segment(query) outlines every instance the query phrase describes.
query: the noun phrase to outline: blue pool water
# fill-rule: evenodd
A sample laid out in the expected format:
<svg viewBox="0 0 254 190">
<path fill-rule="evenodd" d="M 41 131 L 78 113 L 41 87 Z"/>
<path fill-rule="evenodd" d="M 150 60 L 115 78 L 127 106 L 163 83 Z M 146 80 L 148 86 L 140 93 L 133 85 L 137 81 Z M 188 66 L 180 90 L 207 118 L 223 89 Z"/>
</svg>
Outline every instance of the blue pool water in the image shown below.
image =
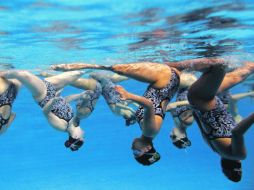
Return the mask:
<svg viewBox="0 0 254 190">
<path fill-rule="evenodd" d="M 72 1 L 60 0 L 33 1 L 29 0 L 13 0 L 11 1 L 0 1 L 0 64 L 1 69 L 13 68 L 30 70 L 35 73 L 40 69 L 47 69 L 51 64 L 80 61 L 101 64 L 107 64 L 124 63 L 136 61 L 171 61 L 210 56 L 226 56 L 233 59 L 254 61 L 254 4 L 252 0 L 219 1 L 215 0 L 195 0 L 191 1 L 185 0 L 174 1 L 170 0 L 137 1 L 133 0 L 120 1 L 114 0 L 92 0 L 88 1 L 76 0 Z M 40 110 L 26 89 L 22 89 L 13 107 L 17 117 L 8 132 L 0 137 L 0 190 L 25 190 L 29 189 L 48 190 L 137 190 L 173 190 L 177 189 L 200 190 L 252 190 L 254 186 L 253 176 L 254 170 L 254 145 L 253 141 L 254 127 L 245 135 L 248 157 L 243 163 L 243 178 L 241 182 L 236 184 L 229 181 L 223 176 L 219 164 L 219 157 L 211 151 L 204 142 L 196 125 L 191 126 L 187 133 L 192 141 L 192 146 L 185 150 L 176 149 L 169 140 L 169 133 L 173 126 L 172 118 L 168 115 L 165 120 L 161 131 L 154 143 L 161 155 L 161 160 L 150 167 L 144 167 L 136 163 L 132 156 L 131 145 L 133 139 L 141 134 L 137 124 L 128 128 L 124 126 L 123 119 L 112 114 L 102 97 L 98 102 L 95 110 L 91 116 L 82 122 L 82 127 L 85 131 L 86 139 L 84 147 L 77 152 L 71 152 L 64 147 L 63 143 L 67 138 L 67 134 L 59 132 L 50 127 Z M 145 91 L 146 85 L 133 80 L 120 83 L 128 90 L 134 93 L 141 94 Z M 240 115 L 246 116 L 254 110 L 253 101 L 247 98 L 238 103 Z M 232 93 L 247 92 L 248 86 L 239 85 L 232 89 Z M 67 87 L 63 93 L 67 95 L 77 92 L 73 87 Z"/>
</svg>

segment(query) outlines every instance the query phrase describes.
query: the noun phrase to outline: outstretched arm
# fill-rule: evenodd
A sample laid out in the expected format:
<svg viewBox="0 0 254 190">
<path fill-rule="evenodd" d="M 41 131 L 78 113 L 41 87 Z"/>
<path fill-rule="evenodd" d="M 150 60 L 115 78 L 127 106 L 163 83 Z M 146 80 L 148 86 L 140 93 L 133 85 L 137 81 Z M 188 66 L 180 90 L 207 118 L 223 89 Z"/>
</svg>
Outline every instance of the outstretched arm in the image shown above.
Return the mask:
<svg viewBox="0 0 254 190">
<path fill-rule="evenodd" d="M 235 70 L 231 72 L 226 74 L 222 82 L 218 91 L 219 92 L 221 92 L 227 90 L 240 83 L 243 81 L 254 72 L 254 63 L 252 62 L 246 62 L 243 67 L 238 68 Z"/>
<path fill-rule="evenodd" d="M 149 137 L 153 138 L 157 135 L 158 131 L 156 128 L 155 117 L 153 106 L 152 102 L 148 99 L 145 98 L 141 96 L 138 96 L 134 94 L 128 92 L 120 86 L 116 86 L 116 90 L 120 93 L 121 98 L 124 100 L 131 100 L 136 102 L 142 106 L 143 106 L 145 111 L 144 114 L 144 124 L 142 130 L 142 132 L 145 137 Z"/>
</svg>

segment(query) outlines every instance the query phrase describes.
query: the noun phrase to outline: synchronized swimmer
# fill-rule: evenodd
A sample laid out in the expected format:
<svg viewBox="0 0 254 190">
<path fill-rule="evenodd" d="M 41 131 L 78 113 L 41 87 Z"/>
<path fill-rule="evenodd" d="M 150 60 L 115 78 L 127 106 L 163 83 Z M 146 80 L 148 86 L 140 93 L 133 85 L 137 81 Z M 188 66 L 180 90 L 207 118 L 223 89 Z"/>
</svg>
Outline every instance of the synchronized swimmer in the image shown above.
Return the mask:
<svg viewBox="0 0 254 190">
<path fill-rule="evenodd" d="M 254 122 L 254 112 L 244 119 L 238 115 L 236 103 L 239 99 L 250 96 L 254 97 L 254 92 L 230 95 L 228 90 L 246 79 L 254 70 L 254 62 L 245 62 L 243 66 L 227 73 L 227 67 L 230 62 L 221 58 L 203 58 L 177 62 L 168 62 L 164 64 L 147 62 L 119 64 L 109 66 L 81 63 L 52 65 L 50 69 L 67 72 L 56 75 L 45 72 L 41 73 L 42 79 L 28 71 L 10 70 L 0 72 L 0 132 L 4 133 L 11 124 L 16 115 L 12 111 L 12 105 L 22 84 L 29 89 L 34 99 L 42 109 L 44 115 L 52 127 L 68 133 L 69 137 L 65 143 L 66 147 L 73 151 L 77 150 L 84 144 L 84 133 L 80 126 L 81 120 L 86 118 L 94 111 L 98 99 L 102 95 L 113 113 L 123 117 L 127 126 L 137 122 L 141 130 L 141 135 L 133 140 L 132 147 L 134 159 L 142 165 L 150 165 L 160 160 L 160 155 L 156 150 L 153 143 L 161 128 L 166 112 L 171 112 L 176 127 L 172 129 L 170 137 L 174 145 L 181 149 L 191 145 L 191 143 L 187 136 L 186 129 L 196 120 L 202 135 L 207 144 L 221 157 L 221 165 L 223 173 L 231 180 L 237 182 L 241 180 L 242 174 L 241 160 L 246 159 L 246 151 L 244 141 L 244 135 Z M 134 94 L 115 84 L 130 78 L 149 84 L 143 96 Z M 60 96 L 61 91 L 67 84 L 83 90 L 80 94 L 75 94 L 65 97 Z M 83 69 L 96 69 L 109 71 L 117 74 L 97 72 L 90 73 L 89 78 L 82 78 Z M 203 73 L 198 80 L 195 75 L 185 71 L 186 69 Z M 76 102 L 76 111 L 69 105 L 72 100 Z M 176 94 L 176 102 L 169 103 Z"/>
</svg>

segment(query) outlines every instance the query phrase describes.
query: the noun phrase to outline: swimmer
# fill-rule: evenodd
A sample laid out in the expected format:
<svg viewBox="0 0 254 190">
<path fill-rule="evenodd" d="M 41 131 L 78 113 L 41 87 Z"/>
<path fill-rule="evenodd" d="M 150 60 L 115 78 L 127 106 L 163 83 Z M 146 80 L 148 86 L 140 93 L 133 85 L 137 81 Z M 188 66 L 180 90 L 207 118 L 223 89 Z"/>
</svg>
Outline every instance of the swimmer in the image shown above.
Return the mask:
<svg viewBox="0 0 254 190">
<path fill-rule="evenodd" d="M 15 100 L 19 90 L 21 83 L 18 81 L 14 79 L 13 80 L 9 80 L 3 77 L 0 77 L 0 134 L 3 134 L 8 129 L 15 118 L 16 113 L 12 112 L 12 106 Z"/>
<path fill-rule="evenodd" d="M 194 119 L 191 107 L 189 105 L 187 99 L 188 88 L 197 80 L 197 78 L 194 74 L 186 72 L 182 72 L 180 76 L 180 85 L 176 98 L 176 102 L 170 103 L 167 106 L 166 111 L 169 111 L 172 115 L 175 126 L 172 130 L 170 134 L 170 137 L 174 145 L 179 148 L 185 148 L 189 146 L 191 146 L 191 141 L 188 139 L 186 131 L 189 126 L 192 125 Z M 183 102 L 183 105 L 179 104 L 179 102 Z"/>
<path fill-rule="evenodd" d="M 42 109 L 44 115 L 47 119 L 51 126 L 61 131 L 67 132 L 69 135 L 69 139 L 64 144 L 73 151 L 78 150 L 82 145 L 84 140 L 83 137 L 83 132 L 79 126 L 74 125 L 73 119 L 74 115 L 73 111 L 70 105 L 64 97 L 58 96 L 57 92 L 67 85 L 71 83 L 81 77 L 85 73 L 81 71 L 76 71 L 68 72 L 54 76 L 46 78 L 42 80 L 38 77 L 27 71 L 21 70 L 10 70 L 0 72 L 0 76 L 9 79 L 16 79 L 30 91 L 34 99 Z"/>
<path fill-rule="evenodd" d="M 187 136 L 186 130 L 193 122 L 193 117 L 192 110 L 188 103 L 187 98 L 188 87 L 196 81 L 195 75 L 188 73 L 182 72 L 181 77 L 181 83 L 185 83 L 187 85 L 180 85 L 180 88 L 177 94 L 176 102 L 171 103 L 167 106 L 167 110 L 172 114 L 176 127 L 173 128 L 171 132 L 170 137 L 174 145 L 179 148 L 185 148 L 191 145 L 191 143 Z M 230 95 L 228 91 L 231 88 L 247 79 L 254 71 L 254 67 L 251 67 L 247 61 L 242 67 L 238 68 L 233 71 L 226 74 L 224 78 L 224 81 L 222 86 L 224 90 L 218 94 L 218 96 L 231 114 L 232 114 L 236 122 L 239 123 L 242 118 L 238 112 L 236 104 L 238 100 L 243 99 L 241 98 L 252 96 L 252 92 Z"/>
<path fill-rule="evenodd" d="M 227 178 L 235 182 L 239 182 L 241 180 L 242 174 L 241 160 L 246 159 L 246 151 L 244 141 L 244 135 L 254 122 L 254 113 L 250 114 L 247 118 L 243 119 L 240 123 L 236 124 L 231 114 L 227 112 L 226 108 L 216 94 L 224 90 L 229 86 L 230 80 L 223 80 L 226 73 L 225 68 L 228 63 L 223 59 L 213 59 L 215 60 L 206 62 L 202 61 L 188 62 L 183 62 L 177 65 L 171 64 L 179 69 L 188 68 L 198 70 L 203 72 L 202 76 L 189 88 L 188 95 L 188 100 L 192 106 L 195 119 L 197 122 L 203 137 L 208 144 L 221 158 L 221 165 L 223 173 L 225 174 Z M 247 69 L 253 70 L 254 64 L 249 62 Z"/>
<path fill-rule="evenodd" d="M 118 74 L 132 78 L 142 82 L 148 83 L 149 85 L 146 91 L 143 96 L 138 96 L 134 94 L 128 92 L 120 86 L 117 86 L 116 89 L 120 94 L 123 100 L 130 100 L 139 104 L 140 105 L 136 113 L 136 118 L 142 130 L 142 134 L 141 137 L 137 138 L 133 141 L 132 148 L 135 159 L 140 163 L 144 165 L 150 165 L 156 162 L 160 159 L 160 155 L 155 149 L 153 145 L 153 140 L 158 133 L 161 127 L 165 114 L 166 106 L 170 100 L 171 100 L 178 89 L 180 81 L 179 75 L 179 71 L 166 65 L 155 63 L 144 62 L 140 63 L 120 64 L 111 66 L 107 66 L 87 64 L 82 63 L 76 64 L 71 64 L 55 65 L 50 68 L 57 70 L 63 70 L 90 69 L 102 69 L 112 71 Z"/>
</svg>

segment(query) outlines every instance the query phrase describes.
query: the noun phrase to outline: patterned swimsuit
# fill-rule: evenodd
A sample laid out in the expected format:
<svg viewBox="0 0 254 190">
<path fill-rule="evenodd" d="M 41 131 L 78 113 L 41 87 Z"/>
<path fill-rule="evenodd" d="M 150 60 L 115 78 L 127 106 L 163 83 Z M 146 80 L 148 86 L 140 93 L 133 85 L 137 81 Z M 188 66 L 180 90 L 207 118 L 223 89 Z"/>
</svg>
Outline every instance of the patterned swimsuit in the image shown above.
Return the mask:
<svg viewBox="0 0 254 190">
<path fill-rule="evenodd" d="M 102 94 L 105 99 L 107 103 L 107 104 L 111 105 L 109 104 L 117 104 L 115 103 L 124 104 L 125 106 L 126 102 L 120 99 L 120 94 L 115 89 L 116 85 L 109 79 L 103 79 L 105 80 L 105 84 L 102 89 Z"/>
<path fill-rule="evenodd" d="M 98 100 L 102 92 L 102 88 L 100 84 L 100 83 L 97 82 L 96 84 L 96 88 L 93 90 L 87 90 L 82 94 L 85 94 L 89 96 L 89 100 L 84 102 L 82 98 L 79 99 L 77 104 L 76 107 L 79 108 L 87 107 L 90 111 L 91 113 L 94 109 L 94 102 Z"/>
<path fill-rule="evenodd" d="M 58 118 L 65 120 L 67 122 L 69 122 L 73 117 L 74 116 L 73 111 L 70 105 L 70 104 L 67 103 L 63 97 L 57 97 L 57 99 L 53 104 L 51 110 L 51 112 L 55 114 Z M 45 98 L 41 101 L 38 103 L 42 109 L 51 99 L 56 98 L 56 88 L 49 82 L 44 80 L 43 82 L 45 83 L 47 89 L 47 93 Z"/>
<path fill-rule="evenodd" d="M 219 138 L 231 138 L 232 134 L 232 130 L 236 125 L 236 124 L 232 116 L 227 111 L 224 105 L 220 99 L 216 96 L 215 98 L 216 100 L 216 104 L 215 108 L 209 111 L 203 112 L 200 111 L 193 107 L 194 112 L 194 116 L 203 135 L 207 140 L 213 140 Z"/>
<path fill-rule="evenodd" d="M 10 83 L 9 87 L 8 88 L 5 92 L 0 95 L 0 107 L 7 105 L 10 105 L 8 106 L 12 107 L 12 105 L 17 95 L 17 89 L 15 85 L 16 84 Z M 8 123 L 9 119 L 8 117 L 8 119 L 4 119 L 0 113 L 0 131 L 2 127 L 2 126 L 6 125 Z"/>
<path fill-rule="evenodd" d="M 217 95 L 223 103 L 223 104 L 227 104 L 227 106 L 230 102 L 231 98 L 232 98 L 230 93 L 228 92 L 230 91 L 224 91 L 218 94 Z"/>
<path fill-rule="evenodd" d="M 188 110 L 191 110 L 191 107 L 187 105 L 182 105 L 184 106 L 178 106 L 173 110 L 171 112 L 173 117 L 179 117 L 180 114 Z M 188 100 L 187 96 L 188 92 L 188 88 L 183 88 L 179 90 L 177 94 L 176 101 L 176 102 L 180 101 L 184 101 Z"/>
<path fill-rule="evenodd" d="M 166 100 L 170 101 L 173 97 L 178 89 L 180 81 L 180 79 L 177 73 L 172 69 L 172 76 L 167 86 L 161 89 L 156 89 L 150 86 L 149 85 L 143 96 L 144 97 L 152 101 L 155 114 L 161 116 L 164 120 L 165 115 L 164 111 L 161 104 L 162 104 L 163 101 Z M 144 115 L 144 108 L 141 106 L 140 105 L 138 109 L 136 112 L 136 117 L 138 122 L 139 122 L 143 119 Z"/>
</svg>

